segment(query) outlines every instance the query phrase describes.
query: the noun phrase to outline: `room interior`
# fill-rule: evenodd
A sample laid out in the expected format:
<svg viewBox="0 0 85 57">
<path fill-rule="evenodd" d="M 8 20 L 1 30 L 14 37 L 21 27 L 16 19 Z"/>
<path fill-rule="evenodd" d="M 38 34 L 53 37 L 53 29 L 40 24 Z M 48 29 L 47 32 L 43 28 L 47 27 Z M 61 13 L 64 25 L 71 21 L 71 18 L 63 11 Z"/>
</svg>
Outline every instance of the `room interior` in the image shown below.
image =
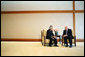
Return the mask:
<svg viewBox="0 0 85 57">
<path fill-rule="evenodd" d="M 84 56 L 84 1 L 1 1 L 1 56 Z M 66 25 L 67 27 L 68 25 L 68 28 L 72 29 L 74 37 L 75 35 L 76 37 L 76 48 L 74 45 L 73 48 L 71 48 L 65 47 L 58 43 L 59 47 L 51 47 L 45 46 L 42 44 L 43 42 L 41 31 L 45 30 L 49 30 L 48 29 L 50 25 L 54 25 L 53 26 L 54 29 L 58 28 L 59 32 L 59 35 L 62 35 L 63 31 Z"/>
</svg>

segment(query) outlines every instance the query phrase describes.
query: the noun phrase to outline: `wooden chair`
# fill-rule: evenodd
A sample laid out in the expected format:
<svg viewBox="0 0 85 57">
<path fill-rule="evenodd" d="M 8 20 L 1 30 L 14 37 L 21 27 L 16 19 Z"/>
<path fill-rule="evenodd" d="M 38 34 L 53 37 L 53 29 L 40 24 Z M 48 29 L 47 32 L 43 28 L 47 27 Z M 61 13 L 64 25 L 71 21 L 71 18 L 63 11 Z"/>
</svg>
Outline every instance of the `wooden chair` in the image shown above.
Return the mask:
<svg viewBox="0 0 85 57">
<path fill-rule="evenodd" d="M 46 36 L 47 30 L 43 29 L 41 32 L 41 33 L 42 45 L 47 46 L 48 45 L 50 40 L 45 38 L 47 37 Z M 54 42 L 53 40 L 52 44 Z M 60 36 L 59 35 L 59 37 L 60 37 Z"/>
<path fill-rule="evenodd" d="M 76 47 L 76 36 L 73 35 L 73 31 L 72 29 L 72 34 L 73 36 L 72 41 L 72 45 L 73 43 Z M 62 35 L 62 47 L 64 43 L 64 37 Z M 67 43 L 69 43 L 68 39 L 67 38 Z"/>
<path fill-rule="evenodd" d="M 47 32 L 44 28 L 41 32 L 41 33 L 42 45 L 44 45 L 44 46 L 49 43 L 49 39 L 46 39 L 46 32 Z"/>
</svg>

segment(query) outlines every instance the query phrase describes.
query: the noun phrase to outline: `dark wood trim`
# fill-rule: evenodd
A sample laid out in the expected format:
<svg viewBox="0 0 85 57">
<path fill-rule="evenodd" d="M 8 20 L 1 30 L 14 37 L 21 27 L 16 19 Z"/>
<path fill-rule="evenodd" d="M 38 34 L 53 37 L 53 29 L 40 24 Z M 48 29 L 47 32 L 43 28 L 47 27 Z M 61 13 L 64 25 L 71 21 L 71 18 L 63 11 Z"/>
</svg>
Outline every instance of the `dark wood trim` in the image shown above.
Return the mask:
<svg viewBox="0 0 85 57">
<path fill-rule="evenodd" d="M 41 42 L 41 39 L 15 39 L 17 38 L 13 39 L 8 38 L 10 39 L 4 38 L 0 40 L 3 41 L 23 41 L 34 42 Z M 80 42 L 84 42 L 84 39 L 78 39 L 75 41 Z M 56 40 L 59 41 L 59 40 L 60 39 Z"/>
<path fill-rule="evenodd" d="M 75 1 L 73 1 L 73 27 L 74 37 L 75 35 Z"/>
<path fill-rule="evenodd" d="M 84 42 L 84 39 L 76 39 L 76 42 Z M 59 39 L 56 40 L 59 42 Z"/>
<path fill-rule="evenodd" d="M 75 11 L 75 1 L 73 1 L 73 11 Z"/>
<path fill-rule="evenodd" d="M 84 10 L 76 10 L 73 12 L 78 13 L 84 13 Z"/>
<path fill-rule="evenodd" d="M 15 38 L 12 39 L 8 38 L 10 39 L 4 38 L 0 40 L 3 41 L 29 41 L 40 42 L 42 40 L 40 39 L 21 39 L 17 38 L 19 39 Z"/>
<path fill-rule="evenodd" d="M 76 39 L 76 42 L 84 42 L 84 39 Z"/>
<path fill-rule="evenodd" d="M 28 13 L 73 13 L 73 10 L 54 10 L 48 11 L 50 10 L 46 11 L 1 11 L 1 14 L 15 14 Z"/>
<path fill-rule="evenodd" d="M 31 13 L 74 13 L 72 12 L 77 13 L 84 13 L 84 10 L 73 10 L 75 11 L 71 10 L 57 10 L 55 11 L 1 11 L 1 14 L 18 14 Z"/>
</svg>

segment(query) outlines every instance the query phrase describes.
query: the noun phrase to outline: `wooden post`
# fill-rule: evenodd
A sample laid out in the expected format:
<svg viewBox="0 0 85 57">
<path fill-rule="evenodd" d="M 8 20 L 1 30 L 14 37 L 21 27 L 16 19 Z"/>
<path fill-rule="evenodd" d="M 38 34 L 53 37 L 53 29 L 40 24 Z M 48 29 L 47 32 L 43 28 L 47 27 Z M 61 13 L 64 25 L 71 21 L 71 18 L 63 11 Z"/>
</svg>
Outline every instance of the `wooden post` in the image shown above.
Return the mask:
<svg viewBox="0 0 85 57">
<path fill-rule="evenodd" d="M 73 1 L 73 29 L 74 35 L 75 37 L 75 31 L 76 33 L 75 28 L 75 1 Z"/>
</svg>

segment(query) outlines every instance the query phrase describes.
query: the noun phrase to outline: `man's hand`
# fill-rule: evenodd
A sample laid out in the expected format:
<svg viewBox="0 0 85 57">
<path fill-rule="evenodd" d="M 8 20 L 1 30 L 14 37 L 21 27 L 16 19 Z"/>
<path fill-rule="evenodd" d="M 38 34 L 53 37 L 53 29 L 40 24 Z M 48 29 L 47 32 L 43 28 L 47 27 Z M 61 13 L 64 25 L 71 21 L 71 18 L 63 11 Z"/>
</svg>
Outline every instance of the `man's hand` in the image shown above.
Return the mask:
<svg viewBox="0 0 85 57">
<path fill-rule="evenodd" d="M 52 38 L 56 38 L 56 36 L 51 36 Z"/>
<path fill-rule="evenodd" d="M 68 36 L 69 35 L 64 35 L 64 37 Z"/>
<path fill-rule="evenodd" d="M 51 38 L 54 38 L 52 35 Z"/>
<path fill-rule="evenodd" d="M 52 37 L 55 38 L 56 38 L 56 36 Z"/>
</svg>

